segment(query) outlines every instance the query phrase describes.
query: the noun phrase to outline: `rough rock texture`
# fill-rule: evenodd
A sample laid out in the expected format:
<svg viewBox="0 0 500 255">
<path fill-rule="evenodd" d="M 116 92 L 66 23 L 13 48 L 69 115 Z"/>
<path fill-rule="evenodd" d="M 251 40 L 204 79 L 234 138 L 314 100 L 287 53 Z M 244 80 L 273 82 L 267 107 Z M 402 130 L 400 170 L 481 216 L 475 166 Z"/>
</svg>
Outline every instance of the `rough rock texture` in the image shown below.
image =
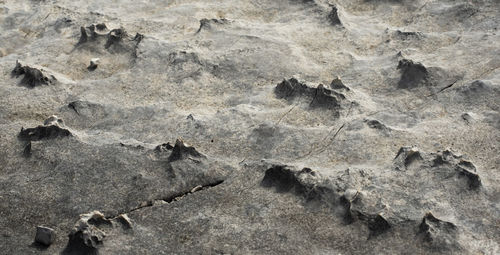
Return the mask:
<svg viewBox="0 0 500 255">
<path fill-rule="evenodd" d="M 47 246 L 51 245 L 55 240 L 55 233 L 53 229 L 47 227 L 41 226 L 36 227 L 35 243 Z"/>
<path fill-rule="evenodd" d="M 495 0 L 306 0 L 136 1 L 60 0 L 28 1 L 0 0 L 0 221 L 0 253 L 11 254 L 500 254 L 500 214 L 500 68 L 500 3 Z M 36 226 L 49 226 L 54 232 L 49 246 L 33 241 Z"/>
</svg>

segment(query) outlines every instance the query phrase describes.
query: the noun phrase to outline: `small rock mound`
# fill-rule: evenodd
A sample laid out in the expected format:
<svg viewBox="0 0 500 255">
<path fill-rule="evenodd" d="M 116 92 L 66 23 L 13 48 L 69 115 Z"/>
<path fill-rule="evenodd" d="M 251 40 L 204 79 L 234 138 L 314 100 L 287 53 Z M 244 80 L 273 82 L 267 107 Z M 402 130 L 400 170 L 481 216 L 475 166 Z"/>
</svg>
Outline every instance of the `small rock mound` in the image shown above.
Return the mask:
<svg viewBox="0 0 500 255">
<path fill-rule="evenodd" d="M 420 63 L 417 63 L 407 59 L 400 60 L 397 69 L 401 70 L 401 78 L 398 84 L 398 88 L 409 89 L 428 84 L 429 73 L 426 67 Z"/>
<path fill-rule="evenodd" d="M 45 139 L 53 139 L 57 138 L 62 137 L 72 136 L 72 133 L 68 129 L 64 128 L 64 122 L 56 116 L 52 116 L 44 121 L 44 125 L 40 125 L 34 128 L 28 128 L 26 129 L 22 128 L 18 136 L 21 140 L 30 141 L 37 141 Z"/>
<path fill-rule="evenodd" d="M 290 101 L 294 100 L 296 98 L 305 98 L 309 100 L 309 106 L 315 108 L 320 108 L 337 109 L 341 107 L 341 102 L 347 98 L 342 94 L 326 88 L 321 84 L 316 88 L 310 87 L 294 78 L 288 80 L 284 80 L 276 86 L 274 91 L 276 96 Z"/>
<path fill-rule="evenodd" d="M 199 153 L 194 147 L 187 145 L 180 139 L 177 139 L 170 155 L 168 159 L 169 162 L 171 162 L 184 159 L 189 157 L 200 158 L 206 158 L 203 154 Z"/>
<path fill-rule="evenodd" d="M 432 249 L 441 251 L 445 250 L 460 249 L 460 246 L 457 241 L 458 229 L 456 225 L 450 222 L 440 220 L 435 217 L 430 212 L 425 215 L 419 227 L 419 234 L 421 235 L 423 242 L 427 245 Z"/>
<path fill-rule="evenodd" d="M 469 189 L 479 189 L 481 186 L 481 180 L 479 176 L 476 172 L 476 168 L 472 162 L 463 159 L 462 156 L 455 155 L 454 153 L 449 150 L 444 151 L 433 154 L 434 158 L 432 161 L 432 166 L 437 167 L 444 165 L 451 166 L 460 177 L 466 177 Z"/>
<path fill-rule="evenodd" d="M 391 128 L 387 127 L 386 125 L 381 122 L 377 120 L 371 119 L 365 119 L 364 121 L 370 128 L 378 130 L 384 134 L 387 135 L 391 132 Z"/>
<path fill-rule="evenodd" d="M 300 171 L 288 166 L 280 165 L 275 165 L 267 170 L 261 182 L 261 186 L 268 188 L 274 187 L 277 192 L 282 193 L 288 192 L 304 198 L 306 202 L 320 201 L 324 204 L 333 208 L 338 205 L 344 206 L 344 211 L 342 215 L 348 225 L 358 220 L 367 225 L 370 231 L 370 238 L 376 236 L 385 232 L 391 228 L 391 226 L 386 218 L 379 213 L 373 213 L 373 209 L 363 203 L 360 192 L 354 189 L 347 189 L 342 193 L 343 188 L 341 186 L 346 183 L 338 184 L 334 183 L 328 179 L 324 179 L 316 172 L 308 168 L 304 168 Z"/>
<path fill-rule="evenodd" d="M 52 75 L 46 74 L 43 69 L 39 69 L 21 64 L 18 60 L 14 69 L 11 74 L 17 78 L 22 75 L 24 75 L 23 79 L 22 79 L 21 83 L 31 88 L 41 85 L 48 85 L 56 81 L 56 78 Z"/>
<path fill-rule="evenodd" d="M 488 81 L 476 80 L 471 83 L 464 86 L 458 89 L 459 93 L 470 100 L 477 100 L 478 97 L 486 97 L 491 96 L 498 97 L 500 94 L 500 90 L 497 86 L 496 88 L 491 82 Z"/>
<path fill-rule="evenodd" d="M 458 177 L 457 181 L 461 178 L 466 178 L 467 182 L 468 188 L 472 190 L 478 189 L 481 185 L 481 181 L 479 176 L 476 172 L 476 168 L 472 162 L 465 160 L 460 156 L 456 155 L 449 150 L 439 151 L 436 153 L 427 153 L 421 152 L 415 147 L 401 147 L 394 160 L 394 164 L 395 170 L 402 171 L 408 170 L 411 165 L 417 164 L 418 169 L 427 169 L 429 170 L 428 174 L 437 175 L 445 179 L 451 180 L 450 177 L 454 176 Z"/>
<path fill-rule="evenodd" d="M 419 160 L 423 160 L 422 156 L 420 152 L 417 147 L 401 147 L 396 156 L 394 160 L 394 164 L 396 168 L 396 170 L 404 170 L 408 167 L 413 163 Z"/>
<path fill-rule="evenodd" d="M 105 218 L 103 214 L 97 211 L 92 212 L 87 214 L 80 215 L 80 218 L 70 233 L 68 243 L 63 253 L 64 254 L 97 254 L 99 246 L 102 244 L 103 240 L 106 236 L 106 233 L 98 227 L 105 225 L 112 225 L 111 221 Z"/>
<path fill-rule="evenodd" d="M 200 20 L 200 25 L 198 31 L 197 29 L 197 33 L 200 33 L 202 30 L 207 29 L 211 29 L 215 24 L 215 26 L 220 25 L 224 25 L 229 23 L 230 21 L 224 18 L 220 19 L 207 19 L 205 18 Z"/>
<path fill-rule="evenodd" d="M 336 89 L 338 90 L 342 89 L 348 91 L 350 91 L 350 88 L 345 85 L 340 78 L 340 77 L 337 76 L 330 84 L 330 86 L 332 89 Z"/>
</svg>

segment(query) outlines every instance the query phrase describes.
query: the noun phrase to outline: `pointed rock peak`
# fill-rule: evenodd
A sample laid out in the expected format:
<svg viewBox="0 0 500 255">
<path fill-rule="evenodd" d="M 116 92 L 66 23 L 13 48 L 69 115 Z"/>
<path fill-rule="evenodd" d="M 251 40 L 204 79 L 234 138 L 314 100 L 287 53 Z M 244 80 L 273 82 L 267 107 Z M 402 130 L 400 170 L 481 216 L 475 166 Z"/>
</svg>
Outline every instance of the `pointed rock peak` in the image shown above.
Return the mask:
<svg viewBox="0 0 500 255">
<path fill-rule="evenodd" d="M 310 107 L 315 108 L 326 108 L 339 110 L 340 104 L 342 100 L 347 98 L 342 94 L 329 89 L 324 86 L 325 85 L 320 84 L 316 87 L 312 87 L 308 86 L 304 83 L 300 82 L 295 78 L 291 78 L 287 80 L 284 80 L 276 86 L 274 91 L 277 98 L 281 98 L 289 100 L 293 100 L 296 98 L 302 98 L 308 101 Z"/>
<path fill-rule="evenodd" d="M 304 93 L 307 88 L 309 88 L 305 84 L 300 82 L 295 78 L 291 77 L 293 78 L 291 78 L 287 80 L 285 79 L 275 87 L 275 94 L 280 98 L 294 97 L 298 94 Z"/>
<path fill-rule="evenodd" d="M 193 147 L 186 144 L 181 140 L 183 139 L 177 139 L 173 148 L 172 147 L 172 152 L 168 159 L 170 162 L 187 158 L 188 157 L 205 158 L 205 156 L 200 153 Z"/>
<path fill-rule="evenodd" d="M 328 14 L 328 18 L 331 24 L 334 25 L 342 25 L 342 24 L 338 15 L 338 8 L 334 5 L 330 5 L 331 9 L 330 13 Z"/>
<path fill-rule="evenodd" d="M 344 89 L 348 91 L 350 91 L 350 88 L 345 85 L 344 84 L 340 78 L 340 77 L 337 76 L 330 84 L 330 87 L 333 89 Z"/>
</svg>

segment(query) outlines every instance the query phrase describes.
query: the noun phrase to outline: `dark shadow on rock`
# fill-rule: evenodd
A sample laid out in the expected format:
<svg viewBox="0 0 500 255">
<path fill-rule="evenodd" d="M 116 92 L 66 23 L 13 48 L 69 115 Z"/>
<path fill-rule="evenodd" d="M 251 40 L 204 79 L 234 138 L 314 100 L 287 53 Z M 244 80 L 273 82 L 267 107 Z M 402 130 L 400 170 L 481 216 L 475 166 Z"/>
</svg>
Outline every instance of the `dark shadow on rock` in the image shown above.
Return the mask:
<svg viewBox="0 0 500 255">
<path fill-rule="evenodd" d="M 111 225 L 111 222 L 101 213 L 97 211 L 89 213 L 80 215 L 80 218 L 73 228 L 68 237 L 69 239 L 67 245 L 61 254 L 64 255 L 98 255 L 98 248 L 102 243 L 107 233 L 98 228 L 104 225 Z"/>
<path fill-rule="evenodd" d="M 72 136 L 72 133 L 67 129 L 61 127 L 57 125 L 40 125 L 34 128 L 28 128 L 26 129 L 22 128 L 18 136 L 19 140 L 30 141 L 37 141 L 45 139 L 54 139 L 59 137 L 63 137 Z M 31 147 L 30 150 L 31 152 Z"/>
<path fill-rule="evenodd" d="M 34 248 L 40 251 L 44 251 L 48 249 L 49 246 L 41 244 L 35 241 L 36 242 L 31 243 L 29 246 L 29 247 Z"/>
<path fill-rule="evenodd" d="M 90 247 L 85 244 L 82 240 L 85 238 L 82 233 L 78 233 L 76 234 L 70 237 L 70 238 L 67 245 L 63 251 L 62 250 L 61 255 L 95 255 L 99 254 L 98 249 L 94 247 Z"/>
<path fill-rule="evenodd" d="M 429 73 L 426 67 L 420 63 L 416 63 L 411 60 L 405 59 L 400 60 L 397 69 L 401 70 L 401 77 L 398 83 L 398 88 L 405 89 L 409 89 L 424 85 L 428 83 Z"/>
</svg>

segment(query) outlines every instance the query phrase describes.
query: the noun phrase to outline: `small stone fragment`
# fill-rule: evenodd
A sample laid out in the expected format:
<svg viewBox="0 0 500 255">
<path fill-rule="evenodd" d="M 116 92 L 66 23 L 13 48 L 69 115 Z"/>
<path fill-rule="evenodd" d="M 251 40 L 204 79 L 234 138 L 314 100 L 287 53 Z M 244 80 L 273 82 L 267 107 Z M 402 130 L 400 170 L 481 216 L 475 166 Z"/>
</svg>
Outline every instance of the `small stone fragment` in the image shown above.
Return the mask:
<svg viewBox="0 0 500 255">
<path fill-rule="evenodd" d="M 90 65 L 86 68 L 90 71 L 94 71 L 97 68 L 100 61 L 100 59 L 98 58 L 92 58 L 90 61 Z"/>
<path fill-rule="evenodd" d="M 35 242 L 46 246 L 50 246 L 55 240 L 56 234 L 55 236 L 55 231 L 51 228 L 46 227 L 42 226 L 38 226 L 36 230 Z"/>
<path fill-rule="evenodd" d="M 192 191 L 189 192 L 193 193 L 198 191 L 202 189 L 203 187 L 200 185 L 197 186 L 190 190 Z"/>
</svg>

